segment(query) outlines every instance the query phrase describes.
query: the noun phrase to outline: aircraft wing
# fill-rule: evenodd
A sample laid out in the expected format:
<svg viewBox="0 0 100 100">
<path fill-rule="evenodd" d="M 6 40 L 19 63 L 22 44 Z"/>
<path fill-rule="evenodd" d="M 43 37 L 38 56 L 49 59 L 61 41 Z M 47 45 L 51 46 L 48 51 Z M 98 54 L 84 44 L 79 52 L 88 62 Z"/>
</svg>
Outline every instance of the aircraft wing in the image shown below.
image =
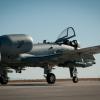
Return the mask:
<svg viewBox="0 0 100 100">
<path fill-rule="evenodd" d="M 100 53 L 100 45 L 91 47 L 84 48 L 80 48 L 76 50 L 67 52 L 66 51 L 63 53 L 63 57 L 64 59 L 67 55 L 68 57 L 68 59 L 71 60 L 75 60 L 79 59 L 84 56 L 86 57 L 90 57 L 90 59 L 92 54 L 92 57 L 95 53 L 96 54 Z"/>
<path fill-rule="evenodd" d="M 99 45 L 97 46 L 96 46 L 84 48 L 79 49 L 75 51 L 75 53 L 82 54 L 86 54 L 91 55 L 100 53 L 100 45 Z"/>
<path fill-rule="evenodd" d="M 77 50 L 66 52 L 63 53 L 62 59 L 65 59 L 66 57 L 66 61 L 75 61 L 73 60 L 77 61 L 81 59 L 82 57 L 84 60 L 88 60 L 86 59 L 91 60 L 95 60 L 94 56 L 92 55 L 100 53 L 100 45 L 96 46 L 84 48 L 81 48 Z"/>
</svg>

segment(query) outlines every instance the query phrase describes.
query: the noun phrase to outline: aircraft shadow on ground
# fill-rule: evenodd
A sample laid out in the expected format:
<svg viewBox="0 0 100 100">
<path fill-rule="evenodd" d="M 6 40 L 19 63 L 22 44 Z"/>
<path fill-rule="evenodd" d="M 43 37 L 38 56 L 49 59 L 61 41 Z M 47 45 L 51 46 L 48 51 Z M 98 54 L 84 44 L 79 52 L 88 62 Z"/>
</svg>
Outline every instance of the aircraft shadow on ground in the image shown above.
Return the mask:
<svg viewBox="0 0 100 100">
<path fill-rule="evenodd" d="M 53 85 L 45 83 L 27 83 L 29 84 L 25 83 L 21 83 L 15 84 L 16 83 L 12 83 L 5 85 L 0 85 L 3 86 L 56 86 L 54 85 Z"/>
</svg>

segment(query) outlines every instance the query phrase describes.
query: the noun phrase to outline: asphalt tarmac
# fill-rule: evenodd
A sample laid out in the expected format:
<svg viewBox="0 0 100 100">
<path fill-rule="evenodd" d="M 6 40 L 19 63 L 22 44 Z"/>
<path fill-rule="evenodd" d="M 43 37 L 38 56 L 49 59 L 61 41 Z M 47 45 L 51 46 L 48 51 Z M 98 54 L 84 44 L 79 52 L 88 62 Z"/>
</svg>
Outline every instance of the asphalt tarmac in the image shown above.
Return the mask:
<svg viewBox="0 0 100 100">
<path fill-rule="evenodd" d="M 0 84 L 0 100 L 100 100 L 100 81 L 81 81 L 78 83 L 72 83 L 72 81 L 66 81 L 62 82 L 56 82 L 56 84 L 54 85 L 49 85 L 45 82 L 11 82 L 7 85 L 5 86 L 1 86 Z"/>
</svg>

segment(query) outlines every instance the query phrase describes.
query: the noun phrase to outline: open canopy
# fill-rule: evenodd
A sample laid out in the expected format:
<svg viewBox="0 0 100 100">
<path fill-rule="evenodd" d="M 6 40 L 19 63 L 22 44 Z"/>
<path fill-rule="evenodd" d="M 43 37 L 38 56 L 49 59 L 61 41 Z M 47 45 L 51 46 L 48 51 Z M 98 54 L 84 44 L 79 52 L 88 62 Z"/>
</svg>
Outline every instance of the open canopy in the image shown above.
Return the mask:
<svg viewBox="0 0 100 100">
<path fill-rule="evenodd" d="M 57 37 L 59 38 L 54 42 L 57 43 L 61 43 L 65 41 L 70 39 L 71 38 L 75 37 L 76 36 L 75 31 L 73 27 L 69 27 L 65 29 L 60 33 L 61 34 Z"/>
</svg>

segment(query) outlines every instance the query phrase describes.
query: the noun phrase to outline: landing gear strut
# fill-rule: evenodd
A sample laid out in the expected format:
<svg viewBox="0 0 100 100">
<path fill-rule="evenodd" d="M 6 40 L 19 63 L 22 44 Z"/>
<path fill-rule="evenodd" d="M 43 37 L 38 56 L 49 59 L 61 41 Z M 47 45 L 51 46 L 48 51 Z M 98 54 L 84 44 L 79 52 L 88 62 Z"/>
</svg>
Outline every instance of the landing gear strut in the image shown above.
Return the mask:
<svg viewBox="0 0 100 100">
<path fill-rule="evenodd" d="M 76 67 L 71 67 L 69 68 L 70 72 L 70 75 L 72 79 L 73 83 L 78 83 L 77 71 Z"/>
<path fill-rule="evenodd" d="M 55 74 L 51 73 L 52 68 L 47 67 L 45 68 L 44 69 L 44 73 L 46 76 L 45 77 L 48 84 L 54 84 L 56 80 L 56 78 Z"/>
<path fill-rule="evenodd" d="M 2 85 L 6 85 L 8 82 L 7 72 L 6 71 L 2 71 L 4 72 L 0 73 L 0 82 Z"/>
</svg>

